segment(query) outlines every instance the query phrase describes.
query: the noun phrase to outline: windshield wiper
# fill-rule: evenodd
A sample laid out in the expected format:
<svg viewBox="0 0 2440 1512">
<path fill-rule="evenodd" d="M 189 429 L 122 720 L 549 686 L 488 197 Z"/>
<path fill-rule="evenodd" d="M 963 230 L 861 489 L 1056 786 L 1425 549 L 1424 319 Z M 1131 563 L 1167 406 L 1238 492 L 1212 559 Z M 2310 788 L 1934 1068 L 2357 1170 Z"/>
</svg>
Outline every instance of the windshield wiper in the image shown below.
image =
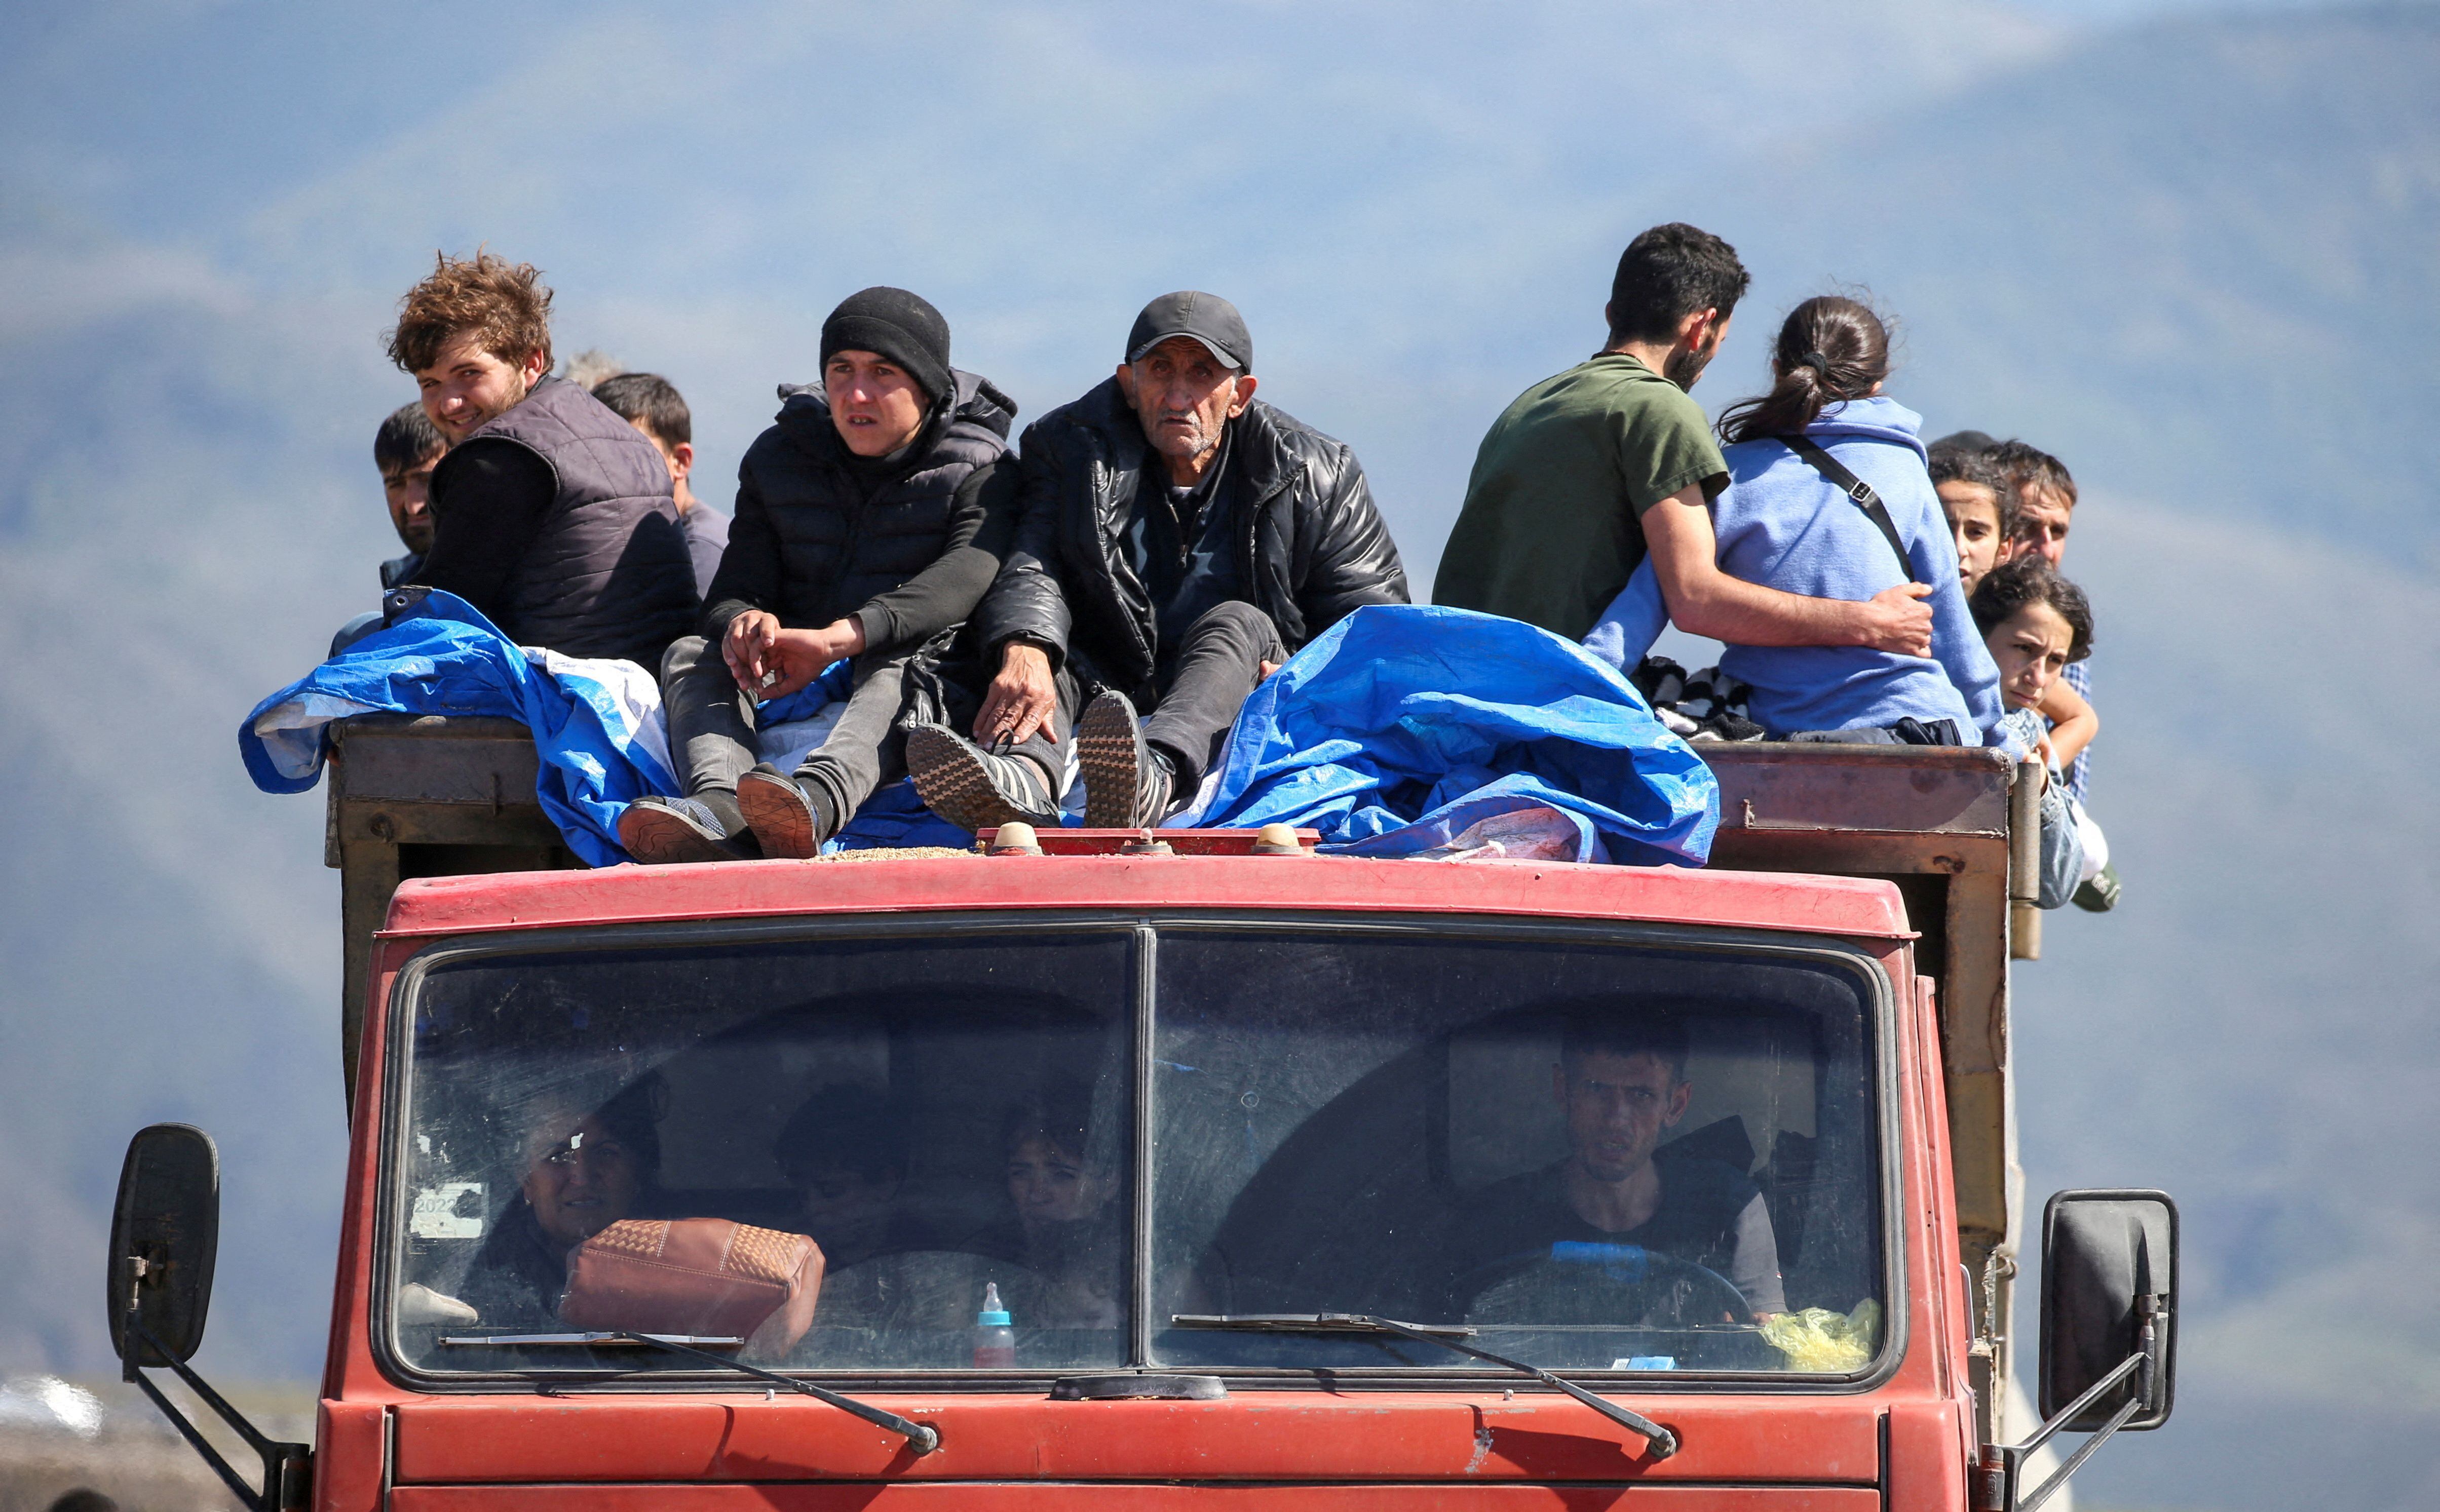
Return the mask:
<svg viewBox="0 0 2440 1512">
<path fill-rule="evenodd" d="M 739 1348 L 745 1342 L 737 1338 L 611 1331 L 607 1332 L 458 1335 L 440 1340 L 445 1345 L 491 1345 L 513 1347 L 650 1347 L 708 1361 L 789 1390 L 816 1398 L 872 1424 L 902 1435 L 916 1456 L 927 1455 L 940 1448 L 941 1436 L 936 1429 L 809 1382 L 782 1375 L 696 1346 L 699 1343 Z"/>
<path fill-rule="evenodd" d="M 1213 1315 L 1172 1315 L 1174 1326 L 1233 1331 L 1321 1334 L 1391 1335 L 1435 1344 L 1528 1376 L 1564 1393 L 1645 1438 L 1653 1460 L 1673 1456 L 1681 1446 L 1677 1433 L 1642 1415 L 1608 1401 L 1540 1367 L 1488 1352 L 1459 1341 L 1475 1336 L 1477 1330 L 1471 1326 L 1413 1325 L 1371 1315 L 1319 1313 L 1311 1314 Z"/>
</svg>

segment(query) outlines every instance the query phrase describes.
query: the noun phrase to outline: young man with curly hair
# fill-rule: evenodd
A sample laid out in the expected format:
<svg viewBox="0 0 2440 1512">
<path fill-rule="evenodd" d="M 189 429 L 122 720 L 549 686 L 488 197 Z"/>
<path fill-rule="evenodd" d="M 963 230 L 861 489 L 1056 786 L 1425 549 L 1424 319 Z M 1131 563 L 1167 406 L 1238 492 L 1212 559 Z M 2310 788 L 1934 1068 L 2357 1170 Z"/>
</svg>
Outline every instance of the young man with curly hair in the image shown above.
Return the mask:
<svg viewBox="0 0 2440 1512">
<path fill-rule="evenodd" d="M 580 657 L 625 658 L 655 668 L 669 643 L 691 630 L 701 605 L 667 467 L 653 443 L 583 387 L 550 376 L 549 292 L 533 267 L 480 251 L 468 259 L 438 256 L 435 270 L 405 295 L 386 349 L 393 362 L 418 381 L 423 409 L 451 448 L 430 477 L 433 544 L 411 581 L 458 595 L 516 642 Z"/>
</svg>

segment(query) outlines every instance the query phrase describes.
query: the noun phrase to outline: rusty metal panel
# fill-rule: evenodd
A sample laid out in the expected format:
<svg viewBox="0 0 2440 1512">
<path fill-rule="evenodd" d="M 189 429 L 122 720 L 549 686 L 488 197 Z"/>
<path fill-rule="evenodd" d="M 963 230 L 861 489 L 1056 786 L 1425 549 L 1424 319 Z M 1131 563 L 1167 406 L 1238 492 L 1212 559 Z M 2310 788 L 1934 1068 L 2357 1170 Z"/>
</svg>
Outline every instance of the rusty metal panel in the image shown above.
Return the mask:
<svg viewBox="0 0 2440 1512">
<path fill-rule="evenodd" d="M 1731 744 L 1707 742 L 1695 748 L 1714 772 L 1722 790 L 1721 835 L 1736 830 L 1887 831 L 1920 833 L 2006 834 L 2009 766 L 2001 754 L 1982 749 L 1803 745 L 1767 742 Z"/>
</svg>

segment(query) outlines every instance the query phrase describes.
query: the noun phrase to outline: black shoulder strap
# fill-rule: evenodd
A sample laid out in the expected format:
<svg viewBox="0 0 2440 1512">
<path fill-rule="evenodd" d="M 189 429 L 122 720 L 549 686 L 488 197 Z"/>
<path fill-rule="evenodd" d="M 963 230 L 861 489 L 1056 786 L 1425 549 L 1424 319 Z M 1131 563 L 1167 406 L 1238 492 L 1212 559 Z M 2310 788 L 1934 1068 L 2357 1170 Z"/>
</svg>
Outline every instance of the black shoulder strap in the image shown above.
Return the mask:
<svg viewBox="0 0 2440 1512">
<path fill-rule="evenodd" d="M 1874 522 L 1895 554 L 1905 580 L 1912 580 L 1913 568 L 1902 540 L 1887 509 L 1877 493 L 1824 449 L 1805 436 L 1798 435 L 1780 437 L 1793 452 L 1841 490 Z"/>
</svg>

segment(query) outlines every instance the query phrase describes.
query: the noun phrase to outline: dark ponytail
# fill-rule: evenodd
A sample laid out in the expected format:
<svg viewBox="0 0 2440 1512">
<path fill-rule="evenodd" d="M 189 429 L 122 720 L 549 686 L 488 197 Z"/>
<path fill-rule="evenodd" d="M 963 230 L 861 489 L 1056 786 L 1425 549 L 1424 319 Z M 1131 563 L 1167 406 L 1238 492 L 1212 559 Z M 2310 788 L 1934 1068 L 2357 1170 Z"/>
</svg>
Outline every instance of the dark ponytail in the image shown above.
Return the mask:
<svg viewBox="0 0 2440 1512">
<path fill-rule="evenodd" d="M 1725 443 L 1801 434 L 1829 403 L 1865 398 L 1889 373 L 1889 340 L 1884 321 L 1861 301 L 1839 295 L 1821 295 L 1801 302 L 1784 321 L 1771 354 L 1780 374 L 1769 394 L 1733 403 L 1720 418 L 1716 430 Z"/>
</svg>

